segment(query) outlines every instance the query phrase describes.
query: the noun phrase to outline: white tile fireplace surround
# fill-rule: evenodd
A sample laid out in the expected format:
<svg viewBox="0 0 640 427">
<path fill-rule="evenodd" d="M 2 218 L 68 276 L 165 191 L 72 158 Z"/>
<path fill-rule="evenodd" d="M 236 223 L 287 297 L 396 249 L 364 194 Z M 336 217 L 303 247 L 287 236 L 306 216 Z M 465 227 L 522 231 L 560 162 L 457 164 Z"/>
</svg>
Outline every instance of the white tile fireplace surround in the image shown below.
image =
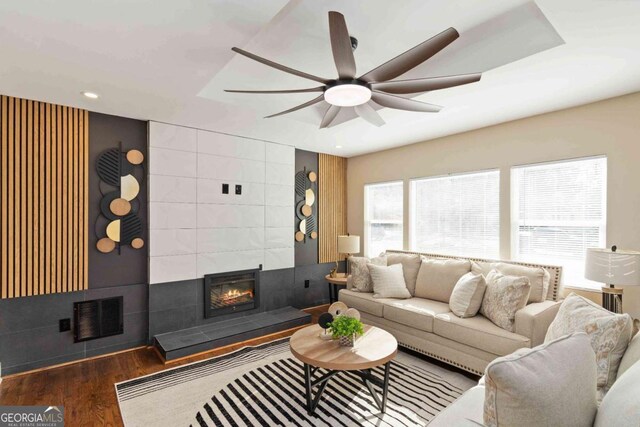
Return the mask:
<svg viewBox="0 0 640 427">
<path fill-rule="evenodd" d="M 199 278 L 206 274 L 255 268 L 262 263 L 265 270 L 294 267 L 294 183 L 295 151 L 293 147 L 178 126 L 149 122 L 149 157 L 150 279 L 151 284 Z M 229 184 L 229 194 L 222 194 L 222 184 Z M 236 185 L 242 185 L 242 195 L 236 195 Z"/>
</svg>

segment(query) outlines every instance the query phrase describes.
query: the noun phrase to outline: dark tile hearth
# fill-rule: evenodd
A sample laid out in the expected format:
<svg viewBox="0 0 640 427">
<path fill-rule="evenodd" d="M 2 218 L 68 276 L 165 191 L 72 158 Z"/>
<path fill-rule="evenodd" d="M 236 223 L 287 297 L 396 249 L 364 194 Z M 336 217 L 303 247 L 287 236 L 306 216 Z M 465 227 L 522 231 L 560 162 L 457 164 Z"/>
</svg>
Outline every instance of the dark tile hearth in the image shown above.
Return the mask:
<svg viewBox="0 0 640 427">
<path fill-rule="evenodd" d="M 292 307 L 286 307 L 278 309 L 244 316 L 171 332 L 155 335 L 153 341 L 156 348 L 166 361 L 172 360 L 227 345 L 311 323 L 311 315 Z"/>
</svg>

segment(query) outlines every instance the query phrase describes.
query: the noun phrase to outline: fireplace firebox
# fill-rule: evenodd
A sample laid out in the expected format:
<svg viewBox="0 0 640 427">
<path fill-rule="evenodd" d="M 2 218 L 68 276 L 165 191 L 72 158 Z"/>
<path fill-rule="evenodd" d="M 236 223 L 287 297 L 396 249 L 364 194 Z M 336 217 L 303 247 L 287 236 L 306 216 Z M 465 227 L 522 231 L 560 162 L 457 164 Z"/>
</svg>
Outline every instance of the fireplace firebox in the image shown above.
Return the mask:
<svg viewBox="0 0 640 427">
<path fill-rule="evenodd" d="M 253 309 L 259 307 L 259 272 L 262 266 L 256 269 L 222 273 L 206 275 L 204 276 L 205 318 L 209 318 L 221 315 L 239 312 Z"/>
</svg>

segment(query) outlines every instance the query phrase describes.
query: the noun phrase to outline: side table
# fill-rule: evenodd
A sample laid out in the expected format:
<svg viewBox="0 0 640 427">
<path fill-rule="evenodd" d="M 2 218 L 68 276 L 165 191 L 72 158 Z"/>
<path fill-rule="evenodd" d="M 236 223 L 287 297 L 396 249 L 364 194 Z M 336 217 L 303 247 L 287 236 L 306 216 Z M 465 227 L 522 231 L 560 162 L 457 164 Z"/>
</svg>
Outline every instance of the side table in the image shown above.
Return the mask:
<svg viewBox="0 0 640 427">
<path fill-rule="evenodd" d="M 346 273 L 338 273 L 336 277 L 330 277 L 330 275 L 326 275 L 325 278 L 328 283 L 330 304 L 338 300 L 338 294 L 339 290 L 338 287 L 346 287 L 347 282 L 347 278 Z"/>
</svg>

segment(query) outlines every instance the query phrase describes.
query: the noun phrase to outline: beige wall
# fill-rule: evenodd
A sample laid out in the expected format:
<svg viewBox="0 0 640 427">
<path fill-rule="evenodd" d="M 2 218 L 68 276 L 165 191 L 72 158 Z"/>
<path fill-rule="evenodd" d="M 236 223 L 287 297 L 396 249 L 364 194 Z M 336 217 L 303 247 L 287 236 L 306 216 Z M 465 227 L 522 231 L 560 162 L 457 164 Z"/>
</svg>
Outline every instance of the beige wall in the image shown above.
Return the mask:
<svg viewBox="0 0 640 427">
<path fill-rule="evenodd" d="M 507 259 L 510 254 L 510 210 L 509 203 L 510 185 L 509 174 L 511 166 L 586 156 L 607 155 L 608 161 L 607 245 L 616 244 L 621 248 L 640 249 L 640 92 L 600 102 L 520 120 L 398 148 L 350 158 L 348 162 L 348 232 L 363 236 L 363 184 L 403 179 L 405 183 L 405 246 L 408 241 L 407 231 L 408 217 L 408 181 L 412 178 L 497 168 L 501 171 L 500 213 L 501 219 L 501 257 Z M 623 309 L 636 317 L 640 317 L 640 287 L 626 287 Z M 591 295 L 598 301 L 599 295 Z"/>
</svg>

